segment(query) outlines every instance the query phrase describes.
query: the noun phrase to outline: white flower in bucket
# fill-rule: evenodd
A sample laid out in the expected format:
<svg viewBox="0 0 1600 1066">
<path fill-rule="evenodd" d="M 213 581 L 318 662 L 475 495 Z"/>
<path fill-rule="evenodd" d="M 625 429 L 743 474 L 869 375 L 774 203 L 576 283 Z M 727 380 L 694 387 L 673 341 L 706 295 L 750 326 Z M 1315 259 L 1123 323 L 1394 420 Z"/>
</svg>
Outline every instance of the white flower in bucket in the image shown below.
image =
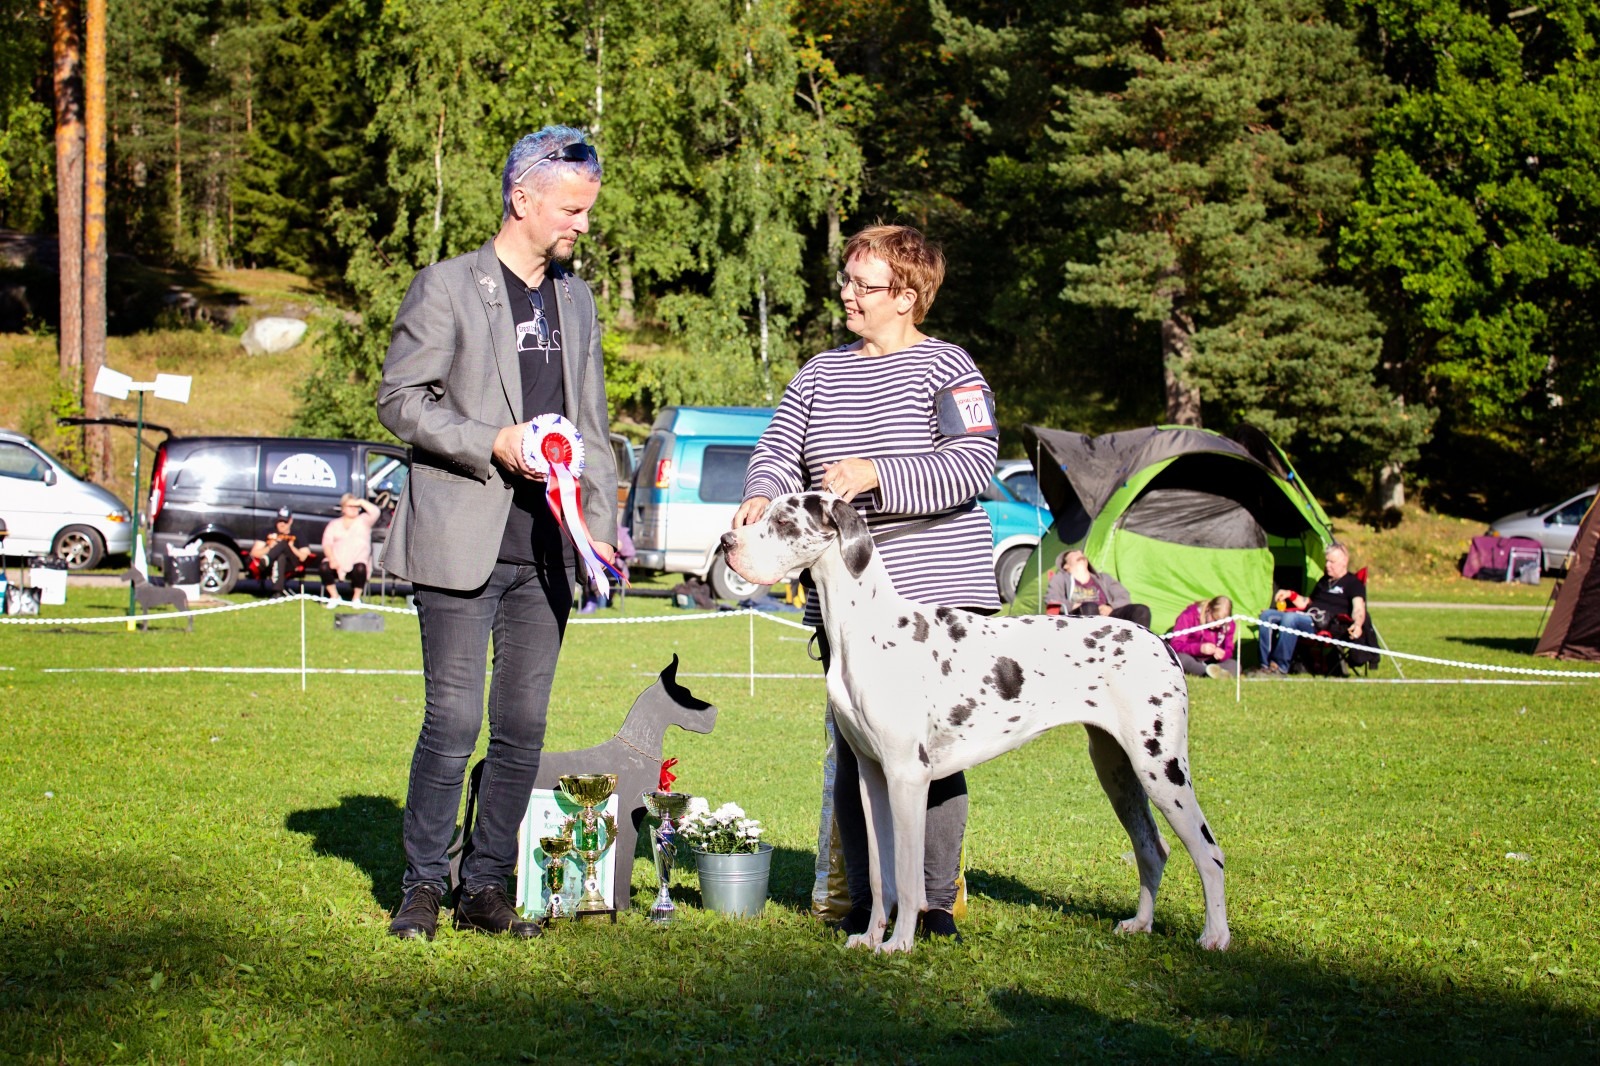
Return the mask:
<svg viewBox="0 0 1600 1066">
<path fill-rule="evenodd" d="M 707 802 L 698 796 L 690 800 L 689 808 L 679 824 L 679 837 L 695 850 L 717 854 L 753 853 L 759 850 L 762 827 L 758 821 L 748 818 L 742 808 L 731 802 L 711 811 Z"/>
</svg>

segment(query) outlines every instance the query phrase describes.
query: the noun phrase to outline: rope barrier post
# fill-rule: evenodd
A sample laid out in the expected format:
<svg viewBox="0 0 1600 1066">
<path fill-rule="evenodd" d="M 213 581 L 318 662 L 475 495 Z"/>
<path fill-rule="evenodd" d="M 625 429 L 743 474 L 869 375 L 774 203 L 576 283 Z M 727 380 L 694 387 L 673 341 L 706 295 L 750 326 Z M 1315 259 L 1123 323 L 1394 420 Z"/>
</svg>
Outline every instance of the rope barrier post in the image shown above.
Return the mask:
<svg viewBox="0 0 1600 1066">
<path fill-rule="evenodd" d="M 306 691 L 306 650 L 305 627 L 305 603 L 306 595 L 303 588 L 299 594 L 300 606 L 300 676 L 302 692 Z"/>
</svg>

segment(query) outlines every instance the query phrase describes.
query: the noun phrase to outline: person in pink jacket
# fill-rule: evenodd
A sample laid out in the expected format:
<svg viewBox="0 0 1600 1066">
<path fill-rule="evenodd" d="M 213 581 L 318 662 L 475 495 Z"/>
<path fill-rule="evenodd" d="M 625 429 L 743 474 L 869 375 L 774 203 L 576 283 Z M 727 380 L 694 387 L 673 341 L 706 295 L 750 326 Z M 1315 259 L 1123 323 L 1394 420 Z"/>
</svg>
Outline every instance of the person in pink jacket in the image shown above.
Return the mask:
<svg viewBox="0 0 1600 1066">
<path fill-rule="evenodd" d="M 340 498 L 341 515 L 328 524 L 323 534 L 320 573 L 323 587 L 327 594 L 326 605 L 331 610 L 341 603 L 337 584 L 338 580 L 348 580 L 351 585 L 350 605 L 359 607 L 371 564 L 371 532 L 382 512 L 372 502 L 347 493 Z"/>
<path fill-rule="evenodd" d="M 1233 614 L 1233 604 L 1227 596 L 1218 596 L 1209 600 L 1193 602 L 1182 611 L 1173 625 L 1174 636 L 1169 641 L 1186 674 L 1217 678 L 1238 676 L 1239 662 L 1234 658 L 1236 623 L 1227 620 Z M 1208 627 L 1187 633 L 1181 631 L 1199 626 Z"/>
</svg>

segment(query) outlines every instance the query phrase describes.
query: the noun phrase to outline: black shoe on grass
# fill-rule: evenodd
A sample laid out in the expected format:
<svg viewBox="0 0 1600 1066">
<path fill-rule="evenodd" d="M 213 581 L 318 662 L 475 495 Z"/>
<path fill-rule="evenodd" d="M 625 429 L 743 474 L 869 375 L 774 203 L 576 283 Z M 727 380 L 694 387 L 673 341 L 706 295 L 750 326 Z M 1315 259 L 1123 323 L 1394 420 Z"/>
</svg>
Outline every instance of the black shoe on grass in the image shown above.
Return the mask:
<svg viewBox="0 0 1600 1066">
<path fill-rule="evenodd" d="M 930 909 L 920 914 L 918 920 L 918 931 L 927 937 L 953 937 L 958 944 L 962 939 L 950 910 Z"/>
<path fill-rule="evenodd" d="M 525 919 L 512 906 L 503 887 L 499 885 L 488 885 L 474 892 L 463 889 L 454 910 L 454 927 L 459 930 L 470 930 L 494 934 L 508 934 L 522 938 L 533 938 L 541 936 L 543 930 L 537 922 Z"/>
<path fill-rule="evenodd" d="M 401 906 L 392 920 L 389 929 L 390 934 L 399 938 L 433 940 L 435 935 L 442 894 L 438 887 L 430 884 L 420 884 L 405 891 Z"/>
</svg>

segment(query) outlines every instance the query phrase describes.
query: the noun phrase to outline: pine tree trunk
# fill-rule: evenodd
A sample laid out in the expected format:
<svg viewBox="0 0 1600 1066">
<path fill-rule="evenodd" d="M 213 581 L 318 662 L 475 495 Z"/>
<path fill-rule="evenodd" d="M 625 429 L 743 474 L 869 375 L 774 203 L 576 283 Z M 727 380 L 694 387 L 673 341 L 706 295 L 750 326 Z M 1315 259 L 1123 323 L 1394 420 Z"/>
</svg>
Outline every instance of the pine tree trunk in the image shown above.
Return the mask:
<svg viewBox="0 0 1600 1066">
<path fill-rule="evenodd" d="M 177 70 L 172 74 L 173 90 L 173 139 L 174 161 L 174 223 L 172 248 L 175 254 L 180 252 L 183 235 L 183 167 L 182 144 L 182 107 L 181 84 Z"/>
<path fill-rule="evenodd" d="M 1161 324 L 1166 423 L 1198 427 L 1202 426 L 1200 392 L 1188 379 L 1188 370 L 1193 358 L 1193 335 L 1194 329 L 1192 317 L 1175 302 L 1171 314 Z"/>
<path fill-rule="evenodd" d="M 105 415 L 105 398 L 91 392 L 94 381 L 105 360 L 107 317 L 106 267 L 107 259 L 105 216 L 106 186 L 106 58 L 107 12 L 106 0 L 87 0 L 87 45 L 85 59 L 85 155 L 83 301 L 83 358 L 85 387 L 84 404 L 86 415 L 97 417 Z M 86 464 L 93 480 L 105 483 L 113 472 L 109 432 L 105 426 L 90 427 L 86 436 Z"/>
<path fill-rule="evenodd" d="M 77 0 L 53 0 L 53 40 L 59 264 L 59 374 L 62 384 L 75 396 L 83 395 L 83 214 L 85 129 L 83 121 L 82 48 Z M 84 447 L 80 430 L 79 451 Z"/>
</svg>

